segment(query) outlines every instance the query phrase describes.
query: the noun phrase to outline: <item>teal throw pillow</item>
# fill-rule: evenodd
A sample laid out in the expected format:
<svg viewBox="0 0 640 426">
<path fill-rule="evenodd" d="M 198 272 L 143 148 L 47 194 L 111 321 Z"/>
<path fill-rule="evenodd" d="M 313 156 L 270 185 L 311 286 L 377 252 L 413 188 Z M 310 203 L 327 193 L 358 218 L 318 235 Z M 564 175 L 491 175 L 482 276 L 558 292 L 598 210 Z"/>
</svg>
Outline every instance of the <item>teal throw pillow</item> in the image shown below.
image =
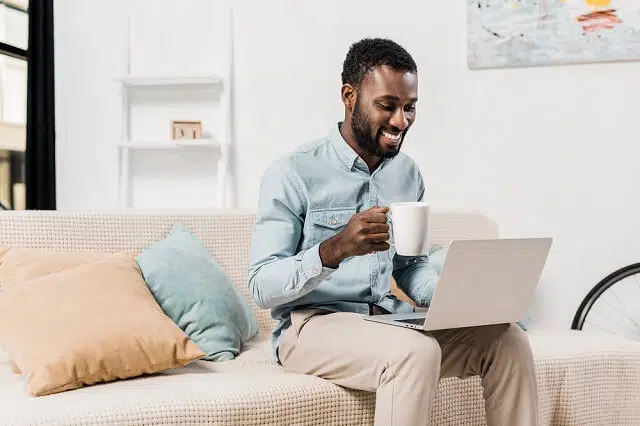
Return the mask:
<svg viewBox="0 0 640 426">
<path fill-rule="evenodd" d="M 219 266 L 210 252 L 194 234 L 183 224 L 175 224 L 166 238 L 156 242 L 150 247 L 142 251 L 136 258 L 148 287 L 162 309 L 200 348 L 206 355 L 203 359 L 211 361 L 222 361 L 234 359 L 241 349 L 244 342 L 258 333 L 257 320 L 246 299 Z"/>
</svg>

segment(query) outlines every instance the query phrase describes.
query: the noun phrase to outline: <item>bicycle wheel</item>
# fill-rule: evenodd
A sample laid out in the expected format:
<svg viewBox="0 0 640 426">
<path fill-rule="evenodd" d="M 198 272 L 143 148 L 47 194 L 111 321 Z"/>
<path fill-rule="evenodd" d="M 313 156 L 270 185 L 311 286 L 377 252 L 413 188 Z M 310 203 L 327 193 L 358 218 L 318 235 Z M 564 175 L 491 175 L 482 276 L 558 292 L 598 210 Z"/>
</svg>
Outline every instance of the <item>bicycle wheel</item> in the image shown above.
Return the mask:
<svg viewBox="0 0 640 426">
<path fill-rule="evenodd" d="M 627 338 L 640 341 L 640 263 L 635 263 L 622 268 L 608 275 L 593 287 L 582 302 L 573 319 L 572 329 L 620 335 Z"/>
</svg>

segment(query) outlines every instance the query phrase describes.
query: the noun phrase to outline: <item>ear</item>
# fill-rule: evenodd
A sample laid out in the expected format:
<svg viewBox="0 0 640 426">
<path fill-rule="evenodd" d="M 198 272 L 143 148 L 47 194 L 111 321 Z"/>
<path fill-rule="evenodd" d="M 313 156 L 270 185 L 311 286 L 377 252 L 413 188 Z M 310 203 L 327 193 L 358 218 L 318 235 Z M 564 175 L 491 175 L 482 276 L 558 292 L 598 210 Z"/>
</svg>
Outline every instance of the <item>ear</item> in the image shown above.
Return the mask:
<svg viewBox="0 0 640 426">
<path fill-rule="evenodd" d="M 342 85 L 341 94 L 342 100 L 347 110 L 352 111 L 357 97 L 357 93 L 354 87 L 349 84 Z"/>
</svg>

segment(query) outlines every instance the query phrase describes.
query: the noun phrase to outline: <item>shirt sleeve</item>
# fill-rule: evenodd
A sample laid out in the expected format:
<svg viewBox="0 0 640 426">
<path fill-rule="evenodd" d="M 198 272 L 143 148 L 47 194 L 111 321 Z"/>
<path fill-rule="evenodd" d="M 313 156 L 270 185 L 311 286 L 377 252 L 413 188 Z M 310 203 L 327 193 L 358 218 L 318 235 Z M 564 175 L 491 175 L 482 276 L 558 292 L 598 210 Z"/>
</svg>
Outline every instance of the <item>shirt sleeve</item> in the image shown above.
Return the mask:
<svg viewBox="0 0 640 426">
<path fill-rule="evenodd" d="M 251 255 L 249 271 L 249 287 L 256 305 L 264 309 L 270 309 L 293 301 L 309 293 L 336 269 L 323 267 L 319 252 L 319 243 L 306 250 L 297 251 L 301 240 L 307 203 L 302 186 L 292 170 L 281 161 L 268 168 L 263 176 L 259 190 L 258 211 L 252 237 Z"/>
<path fill-rule="evenodd" d="M 439 278 L 439 269 L 430 260 L 430 256 L 402 256 L 395 254 L 393 261 L 393 276 L 399 288 L 419 306 L 429 306 L 437 285 Z M 418 188 L 417 193 L 417 201 L 423 201 L 425 191 L 424 182 L 419 171 L 417 175 Z"/>
</svg>

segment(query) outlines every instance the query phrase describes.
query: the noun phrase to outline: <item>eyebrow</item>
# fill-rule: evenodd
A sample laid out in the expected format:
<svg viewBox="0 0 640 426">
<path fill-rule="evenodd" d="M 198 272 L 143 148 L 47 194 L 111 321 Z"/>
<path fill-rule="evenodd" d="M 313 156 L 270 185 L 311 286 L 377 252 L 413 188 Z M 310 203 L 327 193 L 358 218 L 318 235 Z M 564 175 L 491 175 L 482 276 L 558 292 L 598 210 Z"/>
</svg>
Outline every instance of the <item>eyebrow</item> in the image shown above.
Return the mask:
<svg viewBox="0 0 640 426">
<path fill-rule="evenodd" d="M 400 98 L 390 95 L 384 95 L 382 96 L 381 96 L 377 99 L 383 99 L 388 100 L 399 101 L 400 99 Z M 418 99 L 416 96 L 409 101 L 414 103 L 418 101 Z"/>
</svg>

